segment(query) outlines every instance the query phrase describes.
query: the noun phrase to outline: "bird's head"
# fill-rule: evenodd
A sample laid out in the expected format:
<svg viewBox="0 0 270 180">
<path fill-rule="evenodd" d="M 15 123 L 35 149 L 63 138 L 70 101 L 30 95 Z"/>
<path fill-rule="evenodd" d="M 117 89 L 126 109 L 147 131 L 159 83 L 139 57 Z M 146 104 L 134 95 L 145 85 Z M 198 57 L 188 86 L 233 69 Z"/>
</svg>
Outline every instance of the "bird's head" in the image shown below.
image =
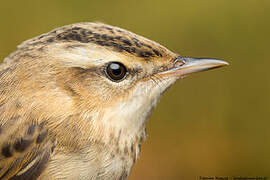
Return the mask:
<svg viewBox="0 0 270 180">
<path fill-rule="evenodd" d="M 143 134 L 146 121 L 163 92 L 177 80 L 191 73 L 202 71 L 227 65 L 224 61 L 212 59 L 198 59 L 182 57 L 170 51 L 157 43 L 132 33 L 123 29 L 99 23 L 79 23 L 60 28 L 25 42 L 19 46 L 19 50 L 11 55 L 5 62 L 18 60 L 15 68 L 21 79 L 20 86 L 22 93 L 18 98 L 29 104 L 33 112 L 33 107 L 42 111 L 41 115 L 48 118 L 60 119 L 49 122 L 52 127 L 62 127 L 76 129 L 87 137 L 88 133 L 94 134 L 105 141 L 122 137 L 123 143 L 139 137 Z"/>
</svg>

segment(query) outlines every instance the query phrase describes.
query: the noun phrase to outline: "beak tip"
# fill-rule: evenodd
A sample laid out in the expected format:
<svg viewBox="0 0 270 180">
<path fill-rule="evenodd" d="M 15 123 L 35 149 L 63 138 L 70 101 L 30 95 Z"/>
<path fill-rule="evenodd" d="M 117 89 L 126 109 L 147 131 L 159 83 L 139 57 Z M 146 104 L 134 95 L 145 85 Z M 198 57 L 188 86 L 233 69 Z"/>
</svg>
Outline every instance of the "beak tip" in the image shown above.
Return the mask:
<svg viewBox="0 0 270 180">
<path fill-rule="evenodd" d="M 227 62 L 222 60 L 217 60 L 216 65 L 217 69 L 219 67 L 223 67 L 231 65 Z"/>
<path fill-rule="evenodd" d="M 230 64 L 228 62 L 221 60 L 216 60 L 219 61 L 221 66 L 229 66 Z"/>
</svg>

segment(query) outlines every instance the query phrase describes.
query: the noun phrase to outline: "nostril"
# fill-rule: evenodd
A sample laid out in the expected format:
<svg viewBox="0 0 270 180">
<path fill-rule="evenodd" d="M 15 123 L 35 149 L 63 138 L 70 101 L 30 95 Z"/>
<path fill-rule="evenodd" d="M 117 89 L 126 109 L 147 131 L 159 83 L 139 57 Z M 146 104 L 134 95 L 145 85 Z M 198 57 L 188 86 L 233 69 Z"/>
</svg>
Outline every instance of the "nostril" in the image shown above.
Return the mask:
<svg viewBox="0 0 270 180">
<path fill-rule="evenodd" d="M 174 67 L 179 67 L 185 64 L 185 58 L 184 58 L 180 56 L 179 57 L 178 56 L 174 62 Z"/>
</svg>

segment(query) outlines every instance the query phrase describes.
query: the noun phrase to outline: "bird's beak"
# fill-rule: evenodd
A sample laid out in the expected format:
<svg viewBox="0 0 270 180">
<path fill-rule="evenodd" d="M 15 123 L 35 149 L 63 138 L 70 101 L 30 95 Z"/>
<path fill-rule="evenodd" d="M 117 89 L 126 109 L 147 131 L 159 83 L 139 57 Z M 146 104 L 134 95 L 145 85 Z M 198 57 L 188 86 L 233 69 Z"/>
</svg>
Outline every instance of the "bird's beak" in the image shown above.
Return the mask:
<svg viewBox="0 0 270 180">
<path fill-rule="evenodd" d="M 171 76 L 182 77 L 188 75 L 192 73 L 204 71 L 229 65 L 227 62 L 221 60 L 215 59 L 201 58 L 197 58 L 183 57 L 179 56 L 174 62 L 174 64 L 173 68 L 170 69 L 161 73 L 160 74 L 160 75 L 165 76 Z"/>
</svg>

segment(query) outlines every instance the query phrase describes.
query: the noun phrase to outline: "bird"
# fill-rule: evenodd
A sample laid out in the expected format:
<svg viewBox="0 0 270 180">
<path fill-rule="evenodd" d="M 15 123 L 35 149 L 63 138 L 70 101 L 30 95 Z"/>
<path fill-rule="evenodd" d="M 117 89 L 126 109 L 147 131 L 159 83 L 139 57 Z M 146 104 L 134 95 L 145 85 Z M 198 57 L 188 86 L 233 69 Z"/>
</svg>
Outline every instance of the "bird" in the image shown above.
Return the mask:
<svg viewBox="0 0 270 180">
<path fill-rule="evenodd" d="M 62 179 L 75 180 L 124 180 L 128 178 L 133 166 L 139 157 L 141 144 L 146 138 L 146 122 L 164 92 L 179 79 L 196 72 L 204 71 L 228 65 L 226 61 L 215 59 L 185 57 L 171 51 L 158 43 L 121 28 L 98 22 L 84 22 L 64 26 L 26 41 L 19 45 L 16 50 L 4 59 L 0 66 L 0 179 L 23 180 L 58 180 Z"/>
</svg>

